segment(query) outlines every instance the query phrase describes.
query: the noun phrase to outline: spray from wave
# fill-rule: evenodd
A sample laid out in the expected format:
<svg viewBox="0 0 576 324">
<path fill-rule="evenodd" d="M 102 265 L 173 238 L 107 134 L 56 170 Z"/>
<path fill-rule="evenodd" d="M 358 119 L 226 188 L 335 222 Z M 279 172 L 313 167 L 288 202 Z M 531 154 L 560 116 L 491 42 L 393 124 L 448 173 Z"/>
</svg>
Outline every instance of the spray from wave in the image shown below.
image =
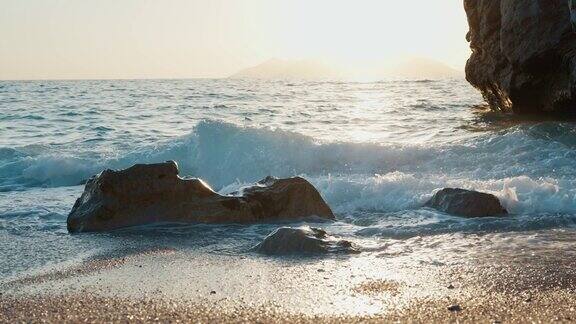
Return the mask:
<svg viewBox="0 0 576 324">
<path fill-rule="evenodd" d="M 439 188 L 456 187 L 485 191 L 497 195 L 511 212 L 516 214 L 549 212 L 567 213 L 576 211 L 576 184 L 573 168 L 567 168 L 576 156 L 571 144 L 561 141 L 550 141 L 551 134 L 562 134 L 563 130 L 550 131 L 547 125 L 514 128 L 504 133 L 480 137 L 471 142 L 463 142 L 445 146 L 366 144 L 340 142 L 322 143 L 303 135 L 276 129 L 243 127 L 215 121 L 202 121 L 188 135 L 151 146 L 139 148 L 120 157 L 91 156 L 85 152 L 76 155 L 55 153 L 49 147 L 0 149 L 0 190 L 7 191 L 38 187 L 73 186 L 106 168 L 121 169 L 136 163 L 149 163 L 174 160 L 179 163 L 182 175 L 200 177 L 224 192 L 271 175 L 282 177 L 297 175 L 305 176 L 317 187 L 337 212 L 351 212 L 357 210 L 368 210 L 388 212 L 417 208 Z"/>
</svg>

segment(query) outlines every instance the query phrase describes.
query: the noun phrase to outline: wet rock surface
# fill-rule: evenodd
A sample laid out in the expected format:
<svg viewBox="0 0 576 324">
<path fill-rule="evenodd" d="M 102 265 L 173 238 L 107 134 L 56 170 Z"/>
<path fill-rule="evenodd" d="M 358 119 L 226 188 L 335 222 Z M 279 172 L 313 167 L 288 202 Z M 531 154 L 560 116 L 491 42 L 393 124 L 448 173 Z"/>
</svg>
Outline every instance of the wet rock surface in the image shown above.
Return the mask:
<svg viewBox="0 0 576 324">
<path fill-rule="evenodd" d="M 466 76 L 468 81 L 482 92 L 486 100 L 493 109 L 522 114 L 531 114 L 574 117 L 576 113 L 576 34 L 573 26 L 576 16 L 571 0 L 464 0 L 470 30 L 467 36 L 472 52 L 466 67 Z"/>
<path fill-rule="evenodd" d="M 278 229 L 265 238 L 264 241 L 257 245 L 254 249 L 259 253 L 270 255 L 296 255 L 336 253 L 358 253 L 359 251 L 355 248 L 351 242 L 344 240 L 340 240 L 330 235 L 325 231 L 321 229 L 308 227 L 296 228 L 283 227 Z"/>
<path fill-rule="evenodd" d="M 445 188 L 436 193 L 424 206 L 432 208 L 457 216 L 468 217 L 482 217 L 499 216 L 507 214 L 507 210 L 502 206 L 499 200 L 496 196 L 490 194 L 461 189 L 449 188 Z"/>
<path fill-rule="evenodd" d="M 326 219 L 334 219 L 333 213 L 315 188 L 303 178 L 297 177 L 285 179 L 267 178 L 259 182 L 252 187 L 244 189 L 241 195 L 225 196 L 216 193 L 200 179 L 183 179 L 178 176 L 179 171 L 176 163 L 171 161 L 165 163 L 144 165 L 140 164 L 121 171 L 107 170 L 89 180 L 82 195 L 76 202 L 67 219 L 68 231 L 73 232 L 106 231 L 126 227 L 156 223 L 249 223 L 267 221 L 296 219 L 310 217 L 318 217 Z"/>
</svg>

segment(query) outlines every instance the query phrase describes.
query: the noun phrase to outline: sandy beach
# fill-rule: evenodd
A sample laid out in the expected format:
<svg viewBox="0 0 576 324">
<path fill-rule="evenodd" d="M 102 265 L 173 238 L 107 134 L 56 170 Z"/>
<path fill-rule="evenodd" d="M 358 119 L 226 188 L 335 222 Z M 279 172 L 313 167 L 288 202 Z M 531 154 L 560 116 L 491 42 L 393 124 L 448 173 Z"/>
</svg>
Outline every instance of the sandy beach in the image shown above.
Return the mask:
<svg viewBox="0 0 576 324">
<path fill-rule="evenodd" d="M 465 252 L 466 244 L 458 243 L 451 252 L 445 249 L 442 255 L 419 251 L 394 255 L 384 251 L 365 252 L 354 256 L 291 258 L 271 258 L 248 253 L 242 256 L 213 253 L 195 253 L 168 247 L 161 247 L 139 251 L 118 251 L 90 258 L 74 265 L 58 266 L 37 273 L 21 276 L 1 283 L 0 318 L 2 322 L 148 322 L 344 322 L 500 322 L 505 323 L 546 322 L 570 322 L 576 319 L 576 272 L 573 243 L 576 232 L 569 230 L 550 230 L 537 232 L 516 233 L 502 242 L 496 234 L 470 235 L 460 241 L 479 242 L 484 247 Z M 538 238 L 541 243 L 531 247 L 518 245 L 531 237 Z"/>
</svg>

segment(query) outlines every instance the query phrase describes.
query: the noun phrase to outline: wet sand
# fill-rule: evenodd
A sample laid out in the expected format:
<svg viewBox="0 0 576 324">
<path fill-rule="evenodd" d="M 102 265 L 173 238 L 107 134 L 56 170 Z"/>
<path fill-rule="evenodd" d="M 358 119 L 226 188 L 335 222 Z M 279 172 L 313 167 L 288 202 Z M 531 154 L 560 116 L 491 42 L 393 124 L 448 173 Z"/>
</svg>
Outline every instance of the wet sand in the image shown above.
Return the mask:
<svg viewBox="0 0 576 324">
<path fill-rule="evenodd" d="M 429 256 L 418 259 L 413 255 L 388 257 L 375 252 L 352 256 L 305 258 L 273 258 L 250 255 L 227 255 L 186 251 L 163 247 L 141 251 L 120 251 L 81 262 L 74 266 L 19 277 L 0 284 L 0 322 L 15 322 L 175 322 L 341 322 L 496 322 L 576 322 L 576 260 L 572 243 L 575 233 L 551 232 L 552 241 L 538 244 L 529 249 L 516 245 L 512 239 L 507 245 L 487 246 L 473 253 Z"/>
<path fill-rule="evenodd" d="M 98 296 L 88 292 L 58 296 L 0 297 L 0 321 L 4 323 L 25 322 L 75 323 L 82 322 L 247 322 L 271 323 L 276 322 L 313 323 L 324 322 L 328 323 L 345 322 L 419 322 L 423 323 L 438 322 L 475 322 L 494 323 L 501 322 L 512 323 L 541 322 L 572 322 L 576 320 L 576 297 L 573 291 L 559 290 L 533 291 L 528 299 L 525 295 L 511 296 L 506 294 L 486 293 L 465 298 L 455 294 L 451 299 L 460 301 L 461 311 L 455 312 L 448 311 L 449 299 L 437 300 L 431 299 L 415 300 L 406 308 L 385 313 L 369 315 L 320 315 L 300 314 L 284 311 L 279 305 L 263 305 L 259 307 L 236 306 L 226 307 L 208 300 L 204 303 L 197 303 L 160 299 L 133 299 Z"/>
</svg>

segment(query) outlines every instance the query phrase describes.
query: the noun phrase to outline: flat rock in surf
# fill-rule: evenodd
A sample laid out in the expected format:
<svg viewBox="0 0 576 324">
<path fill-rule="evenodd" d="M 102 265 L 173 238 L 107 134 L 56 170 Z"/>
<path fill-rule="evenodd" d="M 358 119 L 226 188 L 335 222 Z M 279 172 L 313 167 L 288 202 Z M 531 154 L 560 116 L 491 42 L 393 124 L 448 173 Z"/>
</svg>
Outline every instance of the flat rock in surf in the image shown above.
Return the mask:
<svg viewBox="0 0 576 324">
<path fill-rule="evenodd" d="M 496 196 L 490 194 L 461 189 L 445 188 L 436 193 L 425 205 L 425 207 L 433 208 L 453 215 L 472 218 L 475 217 L 486 217 L 503 215 L 507 214 L 507 210 L 502 206 L 499 200 Z"/>
<path fill-rule="evenodd" d="M 308 227 L 296 228 L 283 227 L 276 230 L 265 238 L 266 239 L 255 247 L 255 250 L 260 253 L 270 255 L 320 254 L 333 253 L 358 253 L 359 251 L 355 249 L 351 242 L 344 240 L 340 240 L 330 235 L 325 231 L 321 229 Z"/>
<path fill-rule="evenodd" d="M 76 201 L 67 219 L 68 231 L 73 232 L 83 232 L 106 231 L 133 226 L 157 223 L 251 223 L 263 221 L 286 220 L 304 218 L 313 216 L 328 219 L 334 219 L 334 215 L 317 190 L 305 179 L 298 177 L 283 179 L 269 177 L 242 191 L 241 195 L 226 196 L 216 193 L 200 179 L 183 179 L 178 176 L 179 171 L 176 162 L 170 161 L 165 163 L 153 164 L 139 164 L 121 171 L 107 170 L 89 180 L 81 197 Z"/>
</svg>

